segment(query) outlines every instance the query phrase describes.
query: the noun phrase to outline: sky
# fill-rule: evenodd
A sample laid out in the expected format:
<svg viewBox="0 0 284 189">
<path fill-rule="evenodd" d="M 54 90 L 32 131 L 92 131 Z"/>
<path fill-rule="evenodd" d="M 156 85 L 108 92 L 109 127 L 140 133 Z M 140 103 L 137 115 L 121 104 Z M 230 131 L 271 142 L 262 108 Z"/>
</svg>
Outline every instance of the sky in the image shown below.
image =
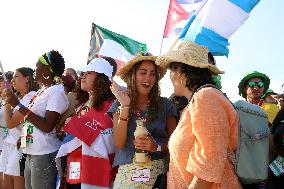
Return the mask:
<svg viewBox="0 0 284 189">
<path fill-rule="evenodd" d="M 91 27 L 93 22 L 103 27 L 147 44 L 148 51 L 155 55 L 159 55 L 163 32 L 169 4 L 169 0 L 86 0 L 79 1 L 71 0 L 50 0 L 46 1 L 42 0 L 8 0 L 10 1 L 0 0 L 0 59 L 5 70 L 14 70 L 19 67 L 27 66 L 35 69 L 35 64 L 39 56 L 53 49 L 57 50 L 64 56 L 66 63 L 66 67 L 72 67 L 77 70 L 86 64 L 91 34 Z M 229 40 L 230 44 L 230 53 L 228 58 L 222 57 L 217 57 L 217 63 L 218 67 L 226 72 L 222 77 L 223 90 L 229 97 L 233 101 L 240 99 L 237 86 L 244 74 L 250 71 L 256 70 L 267 74 L 271 80 L 271 88 L 277 92 L 281 92 L 281 86 L 284 82 L 282 59 L 284 36 L 284 26 L 280 20 L 284 18 L 284 0 L 261 0 L 259 4 L 252 11 L 249 18 Z M 168 96 L 174 91 L 171 84 L 168 73 L 161 81 L 161 86 L 162 96 Z"/>
</svg>

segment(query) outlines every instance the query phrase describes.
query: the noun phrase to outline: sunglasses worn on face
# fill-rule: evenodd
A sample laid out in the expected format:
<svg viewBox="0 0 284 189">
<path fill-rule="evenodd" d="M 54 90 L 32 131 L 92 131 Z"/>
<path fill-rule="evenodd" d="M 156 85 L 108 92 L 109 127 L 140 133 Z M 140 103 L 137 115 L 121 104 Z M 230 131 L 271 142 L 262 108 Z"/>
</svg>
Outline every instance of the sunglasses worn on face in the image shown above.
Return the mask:
<svg viewBox="0 0 284 189">
<path fill-rule="evenodd" d="M 250 81 L 249 83 L 248 81 L 248 86 L 251 87 L 255 87 L 256 85 L 260 88 L 264 87 L 264 83 L 262 81 L 256 82 Z"/>
</svg>

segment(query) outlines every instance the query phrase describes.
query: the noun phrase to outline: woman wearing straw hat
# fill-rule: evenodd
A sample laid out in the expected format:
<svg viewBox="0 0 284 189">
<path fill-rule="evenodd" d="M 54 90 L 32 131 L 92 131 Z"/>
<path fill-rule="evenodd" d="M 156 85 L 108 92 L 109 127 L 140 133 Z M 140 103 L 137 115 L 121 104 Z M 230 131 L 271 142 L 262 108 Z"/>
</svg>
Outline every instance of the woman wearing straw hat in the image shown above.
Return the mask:
<svg viewBox="0 0 284 189">
<path fill-rule="evenodd" d="M 227 150 L 234 151 L 237 146 L 238 118 L 237 114 L 229 100 L 223 94 L 223 93 L 214 87 L 215 84 L 212 78 L 212 74 L 218 74 L 223 73 L 215 66 L 208 63 L 208 52 L 207 47 L 197 45 L 189 41 L 181 44 L 177 49 L 157 58 L 156 64 L 171 69 L 170 77 L 174 86 L 174 94 L 187 97 L 189 103 L 182 114 L 179 124 L 173 133 L 169 141 L 170 163 L 168 177 L 168 188 L 172 189 L 175 188 L 181 189 L 185 188 L 204 189 L 214 189 L 241 188 L 230 161 L 227 157 Z"/>
<path fill-rule="evenodd" d="M 166 98 L 161 98 L 159 88 L 158 82 L 165 75 L 165 70 L 155 65 L 156 57 L 148 53 L 142 53 L 137 55 L 119 70 L 118 74 L 127 84 L 127 91 L 121 91 L 114 81 L 111 88 L 117 99 L 112 105 L 109 111 L 113 115 L 114 133 L 114 141 L 117 148 L 115 156 L 114 165 L 119 167 L 114 184 L 114 188 L 152 188 L 156 180 L 158 175 L 164 172 L 165 165 L 164 161 L 168 152 L 167 143 L 170 136 L 176 126 L 176 110 L 173 104 L 169 102 Z M 144 162 L 142 168 L 137 165 L 138 155 L 135 155 L 135 149 L 146 151 L 151 157 Z M 136 127 L 136 120 L 144 120 L 147 131 L 146 134 L 133 137 Z M 138 179 L 137 175 L 144 175 Z"/>
</svg>

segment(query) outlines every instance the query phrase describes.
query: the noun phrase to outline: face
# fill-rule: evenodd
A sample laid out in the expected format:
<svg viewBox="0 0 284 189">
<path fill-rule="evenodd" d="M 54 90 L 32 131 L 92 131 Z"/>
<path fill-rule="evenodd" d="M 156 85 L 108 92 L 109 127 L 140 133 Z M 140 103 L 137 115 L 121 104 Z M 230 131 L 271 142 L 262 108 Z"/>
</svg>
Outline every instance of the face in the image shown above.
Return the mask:
<svg viewBox="0 0 284 189">
<path fill-rule="evenodd" d="M 136 88 L 139 94 L 148 95 L 153 87 L 155 83 L 157 75 L 156 72 L 156 68 L 153 62 L 146 60 L 148 61 L 143 61 L 136 71 L 135 76 L 135 80 Z"/>
<path fill-rule="evenodd" d="M 247 95 L 247 98 L 252 99 L 260 99 L 263 94 L 264 88 L 263 82 L 261 78 L 253 78 L 248 81 L 246 86 L 244 90 Z"/>
<path fill-rule="evenodd" d="M 47 66 L 43 65 L 43 64 L 38 62 L 36 65 L 35 75 L 35 79 L 36 81 L 42 83 L 43 81 L 44 83 L 46 79 L 44 78 L 50 78 L 51 76 L 49 75 L 51 75 L 50 71 L 49 71 Z"/>
<path fill-rule="evenodd" d="M 0 94 L 2 94 L 2 93 L 5 88 L 5 83 L 3 78 L 0 78 Z"/>
<path fill-rule="evenodd" d="M 270 103 L 277 104 L 277 103 L 276 99 L 273 98 L 271 94 L 267 94 L 265 98 L 264 99 L 265 102 Z"/>
<path fill-rule="evenodd" d="M 15 71 L 14 76 L 11 82 L 11 83 L 15 90 L 19 92 L 27 89 L 28 83 L 28 77 L 24 77 L 24 76 L 21 72 L 17 71 Z"/>
<path fill-rule="evenodd" d="M 181 67 L 177 65 L 173 65 L 171 68 L 170 74 L 170 78 L 172 82 L 174 89 L 174 94 L 177 96 L 184 96 L 183 91 L 184 93 L 185 87 L 185 83 L 187 83 L 183 80 L 185 80 L 184 75 L 181 71 Z M 183 81 L 185 82 L 182 82 Z"/>
<path fill-rule="evenodd" d="M 76 79 L 76 75 L 74 74 L 77 74 L 72 71 L 74 70 L 69 69 L 65 69 L 62 75 L 69 75 L 73 77 L 74 79 L 75 81 Z"/>
<path fill-rule="evenodd" d="M 93 84 L 96 77 L 96 72 L 84 72 L 81 76 L 81 89 L 85 91 L 89 92 L 93 90 Z"/>
</svg>

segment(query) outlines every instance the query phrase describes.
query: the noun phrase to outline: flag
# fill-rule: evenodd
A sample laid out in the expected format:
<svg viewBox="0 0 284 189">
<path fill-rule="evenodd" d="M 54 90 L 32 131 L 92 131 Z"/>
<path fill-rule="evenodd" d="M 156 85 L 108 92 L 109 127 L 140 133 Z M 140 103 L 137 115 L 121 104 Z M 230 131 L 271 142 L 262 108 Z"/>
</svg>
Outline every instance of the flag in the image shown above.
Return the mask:
<svg viewBox="0 0 284 189">
<path fill-rule="evenodd" d="M 200 10 L 197 15 L 191 18 L 188 23 L 180 34 L 179 38 L 183 40 L 190 40 L 198 44 L 203 45 L 208 47 L 210 52 L 214 55 L 221 56 L 228 56 L 229 52 L 228 48 L 229 44 L 228 40 L 232 35 L 248 18 L 251 11 L 257 4 L 261 0 L 208 0 Z"/>
<path fill-rule="evenodd" d="M 122 35 L 108 30 L 104 28 L 93 23 L 92 28 L 90 44 L 90 49 L 88 57 L 88 62 L 90 62 L 93 58 L 97 57 L 108 56 L 114 58 L 119 68 L 125 63 L 129 61 L 136 53 L 141 52 L 146 52 L 147 48 L 146 44 L 141 43 Z"/>
<path fill-rule="evenodd" d="M 114 157 L 115 148 L 114 146 L 113 131 L 112 127 L 113 127 L 112 121 L 110 116 L 106 113 L 113 101 L 105 101 L 101 111 L 97 111 L 92 108 L 87 111 L 83 111 L 79 114 L 74 115 L 68 123 L 64 126 L 64 130 L 68 132 L 66 137 L 65 137 L 56 157 L 56 163 L 58 171 L 58 174 L 61 178 L 63 176 L 61 157 L 65 156 L 70 153 L 77 149 L 78 147 L 82 147 L 82 154 L 81 163 L 79 164 L 81 179 L 81 189 L 92 188 L 111 188 L 111 182 L 113 181 L 115 169 L 112 168 L 112 164 Z M 58 182 L 57 186 L 60 187 L 60 178 L 58 178 Z"/>
<path fill-rule="evenodd" d="M 182 29 L 185 25 L 187 20 L 191 17 L 197 8 L 199 7 L 202 0 L 170 0 L 170 3 L 168 11 L 167 18 L 164 31 L 163 38 L 167 38 L 171 35 L 174 36 L 178 36 Z"/>
</svg>

